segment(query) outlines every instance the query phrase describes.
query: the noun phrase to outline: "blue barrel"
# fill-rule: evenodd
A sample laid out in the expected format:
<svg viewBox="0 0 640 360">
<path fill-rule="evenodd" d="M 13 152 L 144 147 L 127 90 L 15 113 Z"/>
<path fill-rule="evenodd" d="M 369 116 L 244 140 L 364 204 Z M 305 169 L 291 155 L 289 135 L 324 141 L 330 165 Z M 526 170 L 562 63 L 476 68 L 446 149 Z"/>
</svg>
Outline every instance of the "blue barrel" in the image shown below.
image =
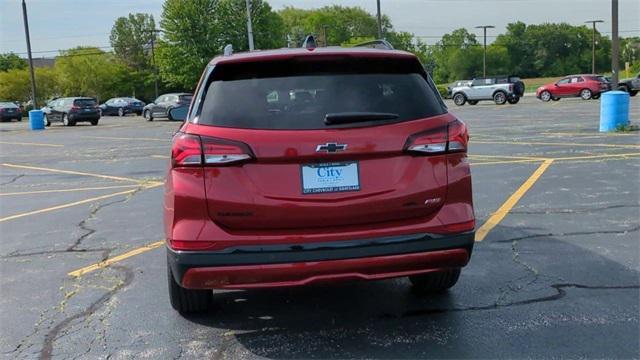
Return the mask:
<svg viewBox="0 0 640 360">
<path fill-rule="evenodd" d="M 30 129 L 33 130 L 41 130 L 45 129 L 44 114 L 45 113 L 41 110 L 30 110 L 29 113 L 29 121 Z"/>
<path fill-rule="evenodd" d="M 629 93 L 622 91 L 610 91 L 603 93 L 601 96 L 600 123 L 600 132 L 605 132 L 616 131 L 618 126 L 627 126 L 629 123 Z"/>
</svg>

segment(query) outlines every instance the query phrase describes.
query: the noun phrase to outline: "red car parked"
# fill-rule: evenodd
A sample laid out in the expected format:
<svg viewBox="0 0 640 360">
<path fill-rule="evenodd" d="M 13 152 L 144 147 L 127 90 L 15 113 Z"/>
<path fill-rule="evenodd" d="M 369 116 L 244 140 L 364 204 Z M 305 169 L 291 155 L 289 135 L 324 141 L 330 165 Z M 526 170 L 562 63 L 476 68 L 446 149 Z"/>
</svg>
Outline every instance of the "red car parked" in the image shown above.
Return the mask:
<svg viewBox="0 0 640 360">
<path fill-rule="evenodd" d="M 181 312 L 205 311 L 212 298 L 212 289 L 240 289 L 304 285 L 318 282 L 359 279 L 370 280 L 409 276 L 417 292 L 443 291 L 457 283 L 461 268 L 468 263 L 473 247 L 475 224 L 467 150 L 468 135 L 466 125 L 448 112 L 435 86 L 416 57 L 407 52 L 366 48 L 308 48 L 250 52 L 214 58 L 204 71 L 188 113 L 171 115 L 187 119 L 173 140 L 171 163 L 165 184 L 164 217 L 167 243 L 169 291 L 172 307 Z"/>
<path fill-rule="evenodd" d="M 602 93 L 611 89 L 610 85 L 604 77 L 600 75 L 587 74 L 585 75 L 570 75 L 554 83 L 544 85 L 538 88 L 536 92 L 536 97 L 545 102 L 552 100 L 557 101 L 561 98 L 566 97 L 580 97 L 584 100 L 594 99 L 598 99 Z"/>
</svg>

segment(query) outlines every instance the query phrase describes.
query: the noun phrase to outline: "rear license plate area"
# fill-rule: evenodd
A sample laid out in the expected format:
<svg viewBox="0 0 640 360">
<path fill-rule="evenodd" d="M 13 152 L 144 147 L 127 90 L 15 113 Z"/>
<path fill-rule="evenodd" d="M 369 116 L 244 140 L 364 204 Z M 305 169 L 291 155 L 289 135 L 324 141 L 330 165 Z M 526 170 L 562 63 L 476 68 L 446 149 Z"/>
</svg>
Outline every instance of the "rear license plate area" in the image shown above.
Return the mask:
<svg viewBox="0 0 640 360">
<path fill-rule="evenodd" d="M 302 193 L 305 194 L 331 193 L 339 192 L 356 191 L 360 191 L 359 170 L 359 166 L 358 162 L 340 162 L 336 163 L 306 164 L 301 166 L 301 171 Z"/>
</svg>

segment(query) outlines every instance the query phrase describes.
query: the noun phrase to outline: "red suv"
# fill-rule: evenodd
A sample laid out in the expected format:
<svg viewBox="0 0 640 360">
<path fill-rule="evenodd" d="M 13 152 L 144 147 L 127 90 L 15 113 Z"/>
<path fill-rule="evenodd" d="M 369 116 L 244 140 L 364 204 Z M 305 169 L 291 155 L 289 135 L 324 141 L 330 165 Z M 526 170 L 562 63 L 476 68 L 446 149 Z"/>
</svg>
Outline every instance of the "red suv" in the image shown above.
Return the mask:
<svg viewBox="0 0 640 360">
<path fill-rule="evenodd" d="M 164 216 L 167 244 L 169 293 L 172 306 L 180 312 L 204 311 L 212 299 L 212 289 L 240 289 L 291 286 L 338 280 L 372 280 L 408 276 L 417 291 L 428 292 L 448 289 L 457 282 L 461 268 L 468 263 L 474 242 L 474 218 L 469 164 L 467 160 L 468 133 L 465 124 L 449 113 L 432 81 L 416 57 L 407 52 L 366 48 L 305 48 L 250 52 L 214 58 L 204 71 L 188 113 L 172 115 L 186 120 L 173 140 L 170 169 L 165 182 Z"/>
<path fill-rule="evenodd" d="M 580 97 L 584 100 L 594 99 L 598 99 L 602 93 L 611 89 L 610 85 L 604 77 L 599 75 L 570 75 L 554 83 L 544 85 L 538 88 L 536 92 L 536 97 L 545 102 L 552 100 L 557 101 L 563 97 Z"/>
</svg>

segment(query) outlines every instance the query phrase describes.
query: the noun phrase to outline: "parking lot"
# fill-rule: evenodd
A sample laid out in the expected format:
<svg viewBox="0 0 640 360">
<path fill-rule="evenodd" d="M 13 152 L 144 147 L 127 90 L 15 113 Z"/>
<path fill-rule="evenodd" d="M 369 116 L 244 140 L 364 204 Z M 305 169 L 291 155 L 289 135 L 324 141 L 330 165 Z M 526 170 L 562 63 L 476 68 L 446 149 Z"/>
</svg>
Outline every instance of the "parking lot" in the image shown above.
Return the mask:
<svg viewBox="0 0 640 360">
<path fill-rule="evenodd" d="M 0 324 L 0 352 L 10 358 L 220 358 L 435 358 L 557 357 L 624 358 L 637 357 L 640 346 L 640 242 L 640 132 L 598 133 L 599 101 L 572 99 L 543 104 L 529 95 L 516 105 L 497 106 L 490 102 L 458 107 L 449 102 L 450 110 L 469 125 L 471 137 L 471 159 L 478 235 L 473 255 L 457 286 L 445 294 L 422 298 L 411 293 L 408 279 L 269 290 L 215 292 L 216 309 L 202 315 L 183 317 L 171 309 L 168 301 L 162 219 L 162 181 L 167 166 L 171 137 L 180 123 L 164 121 L 147 122 L 138 117 L 103 117 L 98 127 L 83 124 L 67 128 L 57 124 L 41 132 L 29 131 L 27 123 L 0 123 Z M 640 117 L 640 100 L 631 98 L 631 119 L 636 125 Z"/>
</svg>

